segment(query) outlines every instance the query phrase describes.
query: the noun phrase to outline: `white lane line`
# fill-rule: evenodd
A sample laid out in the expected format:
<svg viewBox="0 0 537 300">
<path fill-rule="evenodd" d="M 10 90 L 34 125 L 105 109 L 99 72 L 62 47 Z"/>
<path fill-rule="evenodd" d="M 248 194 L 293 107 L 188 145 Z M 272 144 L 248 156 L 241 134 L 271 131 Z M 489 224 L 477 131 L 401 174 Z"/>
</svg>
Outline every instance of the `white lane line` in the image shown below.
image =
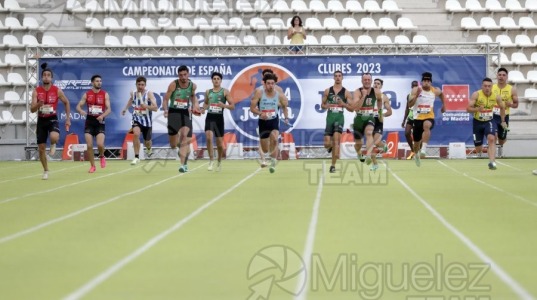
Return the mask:
<svg viewBox="0 0 537 300">
<path fill-rule="evenodd" d="M 523 170 L 518 168 L 505 163 L 500 161 L 496 161 L 496 163 L 502 165 L 513 169 L 518 171 L 523 172 Z"/>
<path fill-rule="evenodd" d="M 44 174 L 41 173 L 43 172 L 42 169 L 43 168 L 39 169 L 39 173 L 34 175 L 31 175 L 23 177 L 13 178 L 6 180 L 0 181 L 0 184 L 8 182 L 10 182 L 25 179 L 36 177 L 40 177 Z M 83 165 L 77 165 L 79 166 L 74 166 L 62 169 L 57 170 L 53 170 L 49 171 L 50 174 L 54 174 L 62 172 L 68 170 L 80 167 Z"/>
<path fill-rule="evenodd" d="M 2 204 L 17 200 L 19 199 L 37 195 L 51 192 L 65 188 L 85 183 L 90 181 L 99 179 L 107 177 L 118 174 L 124 173 L 133 170 L 140 167 L 135 167 L 137 168 L 131 168 L 120 171 L 119 172 L 111 173 L 101 176 L 97 177 L 93 177 L 88 179 L 64 185 L 46 190 L 39 191 L 26 194 L 19 196 L 6 199 L 2 200 L 0 200 L 0 204 Z"/>
<path fill-rule="evenodd" d="M 312 256 L 318 220 L 319 210 L 321 199 L 322 192 L 323 188 L 325 167 L 325 162 L 323 161 L 322 171 L 319 180 L 316 197 L 313 206 L 311 218 L 310 223 L 308 229 L 307 237 L 302 257 L 305 267 L 304 273 L 302 271 L 298 280 L 296 290 L 299 294 L 293 299 L 298 300 L 305 300 L 307 296 L 307 292 L 309 287 L 308 272 L 310 272 Z"/>
<path fill-rule="evenodd" d="M 486 186 L 499 192 L 506 194 L 523 202 L 532 206 L 537 207 L 537 203 L 533 201 L 527 199 L 523 197 L 504 190 L 494 185 L 488 183 L 484 181 L 480 180 L 465 173 L 459 171 L 449 166 L 443 162 L 439 160 L 437 162 L 456 173 L 460 174 L 470 179 Z"/>
<path fill-rule="evenodd" d="M 177 230 L 228 194 L 258 173 L 262 169 L 258 168 L 258 169 L 227 190 L 206 203 L 184 218 L 179 221 L 171 227 L 150 239 L 143 245 L 127 256 L 123 258 L 103 272 L 85 284 L 75 291 L 64 298 L 66 300 L 70 300 L 79 299 L 94 289 L 128 264 L 143 254 L 169 235 Z"/>
<path fill-rule="evenodd" d="M 527 291 L 505 271 L 490 257 L 467 237 L 449 222 L 425 200 L 411 188 L 389 168 L 390 173 L 398 180 L 400 184 L 418 200 L 433 216 L 453 234 L 476 255 L 485 263 L 489 265 L 491 270 L 510 288 L 522 299 L 526 300 L 534 299 L 534 297 Z"/>
<path fill-rule="evenodd" d="M 126 196 L 138 193 L 161 184 L 177 177 L 182 176 L 190 173 L 183 173 L 176 175 L 160 181 L 149 185 L 139 189 L 125 193 L 91 205 L 79 210 L 75 211 L 71 213 L 48 221 L 40 224 L 7 236 L 0 238 L 0 244 L 2 244 L 15 239 L 26 235 L 60 222 L 74 217 L 99 207 L 108 204 Z M 193 171 L 205 165 L 205 164 L 197 167 L 191 170 Z"/>
</svg>

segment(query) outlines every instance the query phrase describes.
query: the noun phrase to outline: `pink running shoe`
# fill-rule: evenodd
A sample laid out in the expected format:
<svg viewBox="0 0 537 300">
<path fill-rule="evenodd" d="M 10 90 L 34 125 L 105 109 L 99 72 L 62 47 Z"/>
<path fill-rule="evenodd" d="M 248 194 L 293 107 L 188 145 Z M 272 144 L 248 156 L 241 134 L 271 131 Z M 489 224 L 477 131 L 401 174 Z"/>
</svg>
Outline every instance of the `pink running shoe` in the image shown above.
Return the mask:
<svg viewBox="0 0 537 300">
<path fill-rule="evenodd" d="M 96 167 L 95 166 L 91 166 L 88 172 L 89 173 L 94 173 L 96 171 Z"/>
<path fill-rule="evenodd" d="M 100 164 L 101 168 L 105 168 L 106 166 L 106 160 L 104 156 L 102 157 L 100 157 Z"/>
</svg>

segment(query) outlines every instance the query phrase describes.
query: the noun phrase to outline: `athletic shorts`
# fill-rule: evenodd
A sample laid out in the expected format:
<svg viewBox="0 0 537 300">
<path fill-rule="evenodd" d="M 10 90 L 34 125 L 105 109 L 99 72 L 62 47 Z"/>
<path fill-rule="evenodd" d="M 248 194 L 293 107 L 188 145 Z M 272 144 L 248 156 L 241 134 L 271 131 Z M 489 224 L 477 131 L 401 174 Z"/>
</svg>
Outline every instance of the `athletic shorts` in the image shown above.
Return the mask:
<svg viewBox="0 0 537 300">
<path fill-rule="evenodd" d="M 344 120 L 343 116 L 336 118 L 330 118 L 326 120 L 326 125 L 324 133 L 324 136 L 333 136 L 335 132 L 341 133 L 343 132 Z"/>
<path fill-rule="evenodd" d="M 38 117 L 36 129 L 37 143 L 38 144 L 42 144 L 46 143 L 50 132 L 60 132 L 59 127 L 59 123 L 56 115 L 51 117 Z"/>
<path fill-rule="evenodd" d="M 430 127 L 431 131 L 434 127 L 435 122 L 434 119 L 416 120 L 415 118 L 413 126 L 413 140 L 417 142 L 422 140 L 422 136 L 424 131 L 423 126 L 424 122 L 427 121 L 431 122 L 431 129 Z"/>
<path fill-rule="evenodd" d="M 177 134 L 182 127 L 188 127 L 189 131 L 186 137 L 192 137 L 192 120 L 190 114 L 188 110 L 182 109 L 174 109 L 170 108 L 168 114 L 167 129 L 168 127 L 168 135 L 172 136 Z"/>
<path fill-rule="evenodd" d="M 488 135 L 493 134 L 491 135 L 496 135 L 497 131 L 497 125 L 494 119 L 487 121 L 479 121 L 474 118 L 473 121 L 473 136 L 474 144 L 477 148 L 477 146 L 482 146 L 484 142 L 484 140 L 487 140 Z"/>
<path fill-rule="evenodd" d="M 494 117 L 493 118 L 497 125 L 497 131 L 499 140 L 506 140 L 508 132 L 501 126 L 501 116 L 499 115 L 494 115 Z M 506 115 L 505 117 L 505 121 L 509 126 L 509 115 Z"/>
<path fill-rule="evenodd" d="M 273 130 L 278 130 L 279 132 L 279 119 L 277 116 L 277 118 L 269 120 L 265 120 L 259 119 L 258 122 L 259 130 L 259 134 L 261 139 L 265 139 L 268 138 Z"/>
<path fill-rule="evenodd" d="M 354 118 L 353 129 L 353 133 L 355 140 L 358 139 L 362 139 L 365 133 L 365 128 L 368 126 L 375 126 L 375 118 L 372 116 L 366 116 L 358 115 Z"/>
<path fill-rule="evenodd" d="M 144 141 L 150 141 L 152 138 L 152 127 L 149 127 L 141 125 L 139 122 L 135 121 L 133 121 L 132 128 L 137 127 L 139 127 L 143 137 Z"/>
<path fill-rule="evenodd" d="M 375 125 L 373 130 L 373 134 L 378 134 L 382 135 L 383 133 L 383 122 L 380 122 L 379 118 L 377 117 L 375 117 Z"/>
<path fill-rule="evenodd" d="M 88 115 L 86 119 L 84 132 L 90 134 L 95 137 L 99 134 L 104 134 L 105 132 L 105 124 L 103 120 L 102 124 L 96 117 Z"/>
<path fill-rule="evenodd" d="M 206 117 L 205 124 L 205 131 L 211 131 L 213 132 L 215 137 L 223 137 L 224 133 L 224 118 L 223 114 L 216 114 L 208 113 Z"/>
</svg>

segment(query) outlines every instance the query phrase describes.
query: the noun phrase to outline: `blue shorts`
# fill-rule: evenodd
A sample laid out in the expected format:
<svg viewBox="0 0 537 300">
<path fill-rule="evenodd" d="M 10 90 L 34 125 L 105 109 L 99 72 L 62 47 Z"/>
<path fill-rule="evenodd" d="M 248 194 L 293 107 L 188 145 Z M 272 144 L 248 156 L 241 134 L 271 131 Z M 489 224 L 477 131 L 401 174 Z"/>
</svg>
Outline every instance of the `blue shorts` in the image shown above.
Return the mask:
<svg viewBox="0 0 537 300">
<path fill-rule="evenodd" d="M 297 46 L 290 46 L 289 49 L 290 51 L 297 52 L 302 51 L 303 47 L 304 46 L 300 46 L 296 45 Z"/>
<path fill-rule="evenodd" d="M 494 118 L 494 120 L 497 124 L 498 134 L 498 138 L 501 140 L 506 140 L 507 136 L 507 132 L 501 125 L 501 116 L 495 114 L 493 118 Z M 506 124 L 509 125 L 509 115 L 506 115 L 505 118 Z"/>
<path fill-rule="evenodd" d="M 479 121 L 474 118 L 473 121 L 473 135 L 474 143 L 475 147 L 482 146 L 488 135 L 492 135 L 491 134 L 495 136 L 497 132 L 497 125 L 494 119 L 487 121 Z"/>
</svg>

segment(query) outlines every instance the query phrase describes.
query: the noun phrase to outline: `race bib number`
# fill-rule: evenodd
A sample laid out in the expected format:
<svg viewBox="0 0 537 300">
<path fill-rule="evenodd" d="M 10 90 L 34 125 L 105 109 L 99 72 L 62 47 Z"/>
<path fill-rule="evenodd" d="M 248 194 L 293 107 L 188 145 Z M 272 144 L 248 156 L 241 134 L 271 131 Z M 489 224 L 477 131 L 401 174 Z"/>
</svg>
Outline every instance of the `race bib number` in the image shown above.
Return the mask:
<svg viewBox="0 0 537 300">
<path fill-rule="evenodd" d="M 329 108 L 330 111 L 333 112 L 338 113 L 343 112 L 343 107 L 338 105 L 331 105 Z"/>
<path fill-rule="evenodd" d="M 493 111 L 491 110 L 484 110 L 479 113 L 479 117 L 481 120 L 485 120 L 487 121 L 492 119 L 493 117 Z"/>
<path fill-rule="evenodd" d="M 210 104 L 209 108 L 209 112 L 212 113 L 221 113 L 222 111 L 222 107 L 220 107 L 216 104 Z"/>
<path fill-rule="evenodd" d="M 262 114 L 263 112 L 267 117 L 267 119 L 272 119 L 276 118 L 276 114 L 275 110 L 262 110 Z"/>
<path fill-rule="evenodd" d="M 372 108 L 362 108 L 359 110 L 359 114 L 366 116 L 373 116 L 374 114 L 374 109 Z"/>
<path fill-rule="evenodd" d="M 498 106 L 494 106 L 493 109 L 493 114 L 500 115 L 500 107 Z"/>
<path fill-rule="evenodd" d="M 431 106 L 429 105 L 418 105 L 418 109 L 417 110 L 418 114 L 427 114 L 431 112 Z"/>
<path fill-rule="evenodd" d="M 134 112 L 136 115 L 146 115 L 148 113 L 147 110 L 148 109 L 135 109 Z"/>
<path fill-rule="evenodd" d="M 102 114 L 103 112 L 102 107 L 100 106 L 91 105 L 90 107 L 89 105 L 89 113 L 93 115 Z"/>
<path fill-rule="evenodd" d="M 49 105 L 44 105 L 40 108 L 40 112 L 43 114 L 50 114 L 54 113 L 54 110 L 53 106 Z"/>
<path fill-rule="evenodd" d="M 175 107 L 181 109 L 187 109 L 188 107 L 188 100 L 186 99 L 176 99 L 174 102 Z"/>
</svg>

